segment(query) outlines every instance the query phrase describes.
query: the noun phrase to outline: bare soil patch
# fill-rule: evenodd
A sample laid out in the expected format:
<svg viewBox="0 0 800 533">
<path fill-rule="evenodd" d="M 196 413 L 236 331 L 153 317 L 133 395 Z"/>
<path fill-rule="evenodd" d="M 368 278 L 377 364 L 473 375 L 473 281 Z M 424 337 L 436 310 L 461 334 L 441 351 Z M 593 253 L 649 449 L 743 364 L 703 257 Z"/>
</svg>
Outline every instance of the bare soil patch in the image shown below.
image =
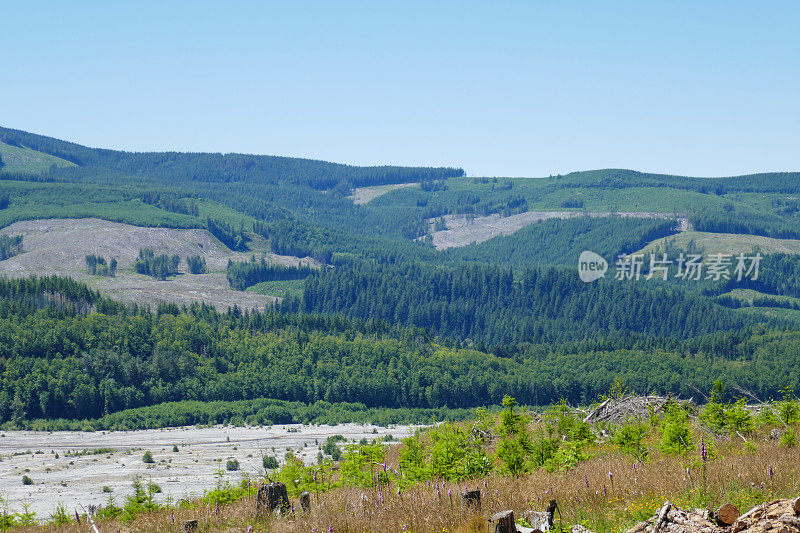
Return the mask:
<svg viewBox="0 0 800 533">
<path fill-rule="evenodd" d="M 435 220 L 429 220 L 433 242 L 436 249 L 443 250 L 448 248 L 466 246 L 473 243 L 480 243 L 500 235 L 510 235 L 526 226 L 549 219 L 566 219 L 584 216 L 593 217 L 604 217 L 617 216 L 630 218 L 661 219 L 669 219 L 676 218 L 675 214 L 651 212 L 592 212 L 570 211 L 530 211 L 502 218 L 499 214 L 475 217 L 467 217 L 463 215 L 446 215 L 444 219 L 447 230 L 433 231 Z M 689 229 L 688 221 L 685 216 L 678 216 L 678 228 L 681 232 Z"/>
<path fill-rule="evenodd" d="M 391 191 L 403 188 L 418 186 L 420 183 L 414 183 L 392 184 L 357 188 L 353 189 L 353 194 L 349 196 L 356 205 L 362 205 L 368 203 L 378 197 Z"/>
</svg>

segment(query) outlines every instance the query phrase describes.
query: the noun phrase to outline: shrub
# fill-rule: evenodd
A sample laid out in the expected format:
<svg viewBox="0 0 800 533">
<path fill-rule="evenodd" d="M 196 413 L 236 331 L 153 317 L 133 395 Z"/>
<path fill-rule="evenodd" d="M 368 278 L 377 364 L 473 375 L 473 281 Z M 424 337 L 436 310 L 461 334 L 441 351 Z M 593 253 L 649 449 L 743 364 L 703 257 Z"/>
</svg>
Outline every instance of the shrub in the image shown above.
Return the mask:
<svg viewBox="0 0 800 533">
<path fill-rule="evenodd" d="M 660 426 L 661 439 L 659 445 L 660 450 L 665 454 L 684 455 L 693 448 L 692 436 L 689 425 L 689 420 L 687 411 L 683 407 L 672 405 L 666 406 L 666 414 Z"/>
<path fill-rule="evenodd" d="M 229 459 L 226 463 L 226 470 L 229 471 L 237 471 L 239 468 L 239 463 L 237 459 Z"/>
<path fill-rule="evenodd" d="M 780 440 L 780 445 L 791 448 L 797 445 L 797 436 L 795 431 L 793 427 L 788 427 L 785 431 Z"/>
<path fill-rule="evenodd" d="M 155 463 L 155 461 L 151 452 L 150 451 L 146 451 L 143 455 L 142 459 L 145 464 L 151 464 Z"/>
<path fill-rule="evenodd" d="M 263 461 L 263 467 L 266 469 L 274 469 L 279 467 L 279 464 L 277 460 L 274 456 L 264 456 Z"/>
<path fill-rule="evenodd" d="M 177 445 L 174 445 L 172 449 L 173 452 L 175 453 L 179 452 L 179 449 Z"/>
<path fill-rule="evenodd" d="M 643 422 L 639 421 L 630 421 L 618 427 L 617 431 L 614 433 L 612 441 L 623 452 L 631 455 L 639 460 L 643 460 L 648 455 L 648 450 L 643 441 L 647 433 L 648 429 L 647 425 Z"/>
<path fill-rule="evenodd" d="M 323 453 L 331 457 L 335 461 L 339 461 L 342 456 L 342 452 L 340 448 L 336 445 L 336 441 L 335 437 L 329 437 L 326 442 L 323 448 Z"/>
<path fill-rule="evenodd" d="M 29 476 L 25 475 L 23 475 L 22 478 L 22 484 L 25 485 L 33 485 L 33 481 Z"/>
</svg>

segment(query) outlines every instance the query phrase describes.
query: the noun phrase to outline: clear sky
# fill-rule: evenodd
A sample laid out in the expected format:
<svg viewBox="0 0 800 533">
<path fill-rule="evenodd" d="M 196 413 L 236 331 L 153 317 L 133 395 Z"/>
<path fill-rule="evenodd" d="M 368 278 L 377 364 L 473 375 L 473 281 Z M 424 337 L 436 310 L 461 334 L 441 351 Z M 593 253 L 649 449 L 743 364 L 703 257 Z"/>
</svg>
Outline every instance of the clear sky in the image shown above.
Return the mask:
<svg viewBox="0 0 800 533">
<path fill-rule="evenodd" d="M 132 150 L 240 152 L 298 156 L 356 164 L 461 165 L 472 176 L 539 176 L 593 168 L 616 167 L 706 176 L 800 169 L 800 2 L 737 1 L 438 2 L 330 2 L 81 1 L 69 2 L 19 1 L 0 4 L 0 124 L 94 146 Z"/>
</svg>

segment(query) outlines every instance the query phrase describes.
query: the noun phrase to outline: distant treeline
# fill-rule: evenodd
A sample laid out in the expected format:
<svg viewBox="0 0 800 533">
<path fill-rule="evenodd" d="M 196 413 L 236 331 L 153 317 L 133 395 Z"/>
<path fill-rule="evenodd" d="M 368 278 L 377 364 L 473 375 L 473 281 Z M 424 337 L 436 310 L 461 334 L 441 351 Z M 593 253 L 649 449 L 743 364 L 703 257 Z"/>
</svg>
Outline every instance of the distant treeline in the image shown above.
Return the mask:
<svg viewBox="0 0 800 533">
<path fill-rule="evenodd" d="M 169 276 L 177 274 L 180 261 L 180 256 L 176 254 L 171 256 L 164 254 L 156 256 L 153 250 L 149 248 L 140 249 L 138 258 L 134 265 L 134 269 L 137 273 L 151 276 L 159 280 L 164 280 Z"/>
<path fill-rule="evenodd" d="M 318 313 L 342 313 L 363 319 L 375 318 L 399 325 L 425 328 L 438 335 L 455 339 L 468 339 L 484 347 L 532 342 L 555 342 L 586 339 L 603 332 L 634 332 L 683 339 L 699 335 L 735 329 L 745 325 L 746 318 L 714 303 L 707 298 L 668 286 L 644 282 L 607 280 L 589 284 L 581 282 L 574 269 L 516 270 L 492 266 L 467 266 L 452 268 L 418 265 L 378 265 L 355 264 L 339 266 L 307 279 L 301 301 L 285 300 L 286 309 Z"/>
<path fill-rule="evenodd" d="M 227 267 L 227 278 L 231 287 L 237 290 L 244 290 L 248 287 L 266 281 L 293 280 L 304 279 L 313 273 L 314 269 L 307 265 L 292 266 L 288 266 L 269 263 L 263 257 L 259 260 L 253 258 L 248 262 L 236 262 L 229 260 Z"/>
<path fill-rule="evenodd" d="M 0 238 L 0 260 L 6 260 L 22 252 L 23 246 L 23 236 L 21 235 L 14 236 L 2 235 Z"/>
<path fill-rule="evenodd" d="M 0 128 L 0 141 L 13 146 L 23 146 L 53 155 L 82 166 L 93 166 L 114 169 L 130 174 L 146 174 L 166 180 L 184 180 L 227 183 L 231 182 L 290 183 L 303 185 L 316 189 L 331 189 L 342 183 L 345 188 L 436 179 L 465 175 L 461 168 L 447 168 L 382 166 L 362 167 L 305 159 L 285 157 L 239 154 L 199 153 L 136 153 L 85 147 L 77 144 L 8 128 Z"/>
<path fill-rule="evenodd" d="M 696 230 L 717 233 L 726 233 L 758 235 L 782 239 L 796 239 L 800 238 L 799 220 L 795 222 L 776 216 L 767 214 L 749 212 L 723 212 L 697 213 L 690 215 L 689 221 Z"/>
<path fill-rule="evenodd" d="M 668 187 L 695 191 L 705 194 L 722 195 L 733 192 L 775 192 L 791 194 L 800 193 L 800 172 L 766 173 L 720 178 L 700 178 L 640 172 L 626 169 L 604 169 L 576 172 L 551 178 L 558 187 L 590 187 L 610 189 L 621 189 L 635 187 Z"/>
<path fill-rule="evenodd" d="M 39 419 L 31 421 L 21 421 L 15 426 L 38 431 L 98 431 L 102 430 L 119 431 L 180 426 L 228 424 L 235 426 L 247 426 L 301 423 L 334 425 L 352 423 L 386 426 L 400 424 L 432 424 L 436 422 L 474 419 L 475 409 L 421 408 L 369 408 L 361 403 L 331 403 L 321 400 L 310 404 L 280 400 L 259 398 L 254 400 L 238 401 L 201 401 L 187 400 L 125 410 L 105 415 L 100 418 L 87 420 L 55 419 Z"/>
<path fill-rule="evenodd" d="M 605 336 L 597 334 L 581 342 L 557 344 L 521 344 L 496 350 L 494 354 L 448 345 L 421 329 L 388 327 L 385 323 L 330 316 L 279 313 L 275 311 L 242 313 L 235 308 L 224 314 L 198 303 L 187 308 L 168 305 L 156 312 L 115 303 L 76 282 L 57 278 L 0 281 L 0 421 L 24 427 L 24 420 L 95 419 L 136 408 L 98 423 L 97 428 L 131 428 L 192 422 L 209 423 L 233 420 L 258 423 L 323 419 L 324 411 L 317 401 L 361 403 L 365 408 L 465 408 L 496 404 L 508 393 L 527 404 L 546 404 L 563 399 L 573 403 L 594 401 L 618 379 L 632 391 L 695 395 L 697 390 L 708 390 L 717 378 L 740 386 L 766 399 L 778 395 L 785 386 L 800 387 L 800 332 L 754 327 L 710 334 L 683 341 L 629 333 Z M 233 405 L 161 404 L 186 400 L 242 402 Z M 260 398 L 301 402 L 309 407 L 262 403 L 246 404 Z M 340 421 L 351 415 L 343 407 Z"/>
</svg>

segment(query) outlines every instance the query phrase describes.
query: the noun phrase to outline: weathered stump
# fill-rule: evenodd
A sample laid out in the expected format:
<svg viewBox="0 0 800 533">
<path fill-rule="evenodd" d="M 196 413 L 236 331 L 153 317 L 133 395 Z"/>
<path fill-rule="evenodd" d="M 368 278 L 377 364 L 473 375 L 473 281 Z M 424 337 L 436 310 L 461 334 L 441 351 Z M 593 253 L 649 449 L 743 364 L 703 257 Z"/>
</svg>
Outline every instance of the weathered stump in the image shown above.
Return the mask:
<svg viewBox="0 0 800 533">
<path fill-rule="evenodd" d="M 185 533 L 194 533 L 198 528 L 198 520 L 188 520 L 183 523 Z"/>
<path fill-rule="evenodd" d="M 287 489 L 285 483 L 272 483 L 268 484 L 262 484 L 259 488 L 257 493 L 256 508 L 256 517 L 262 517 L 272 513 L 277 510 L 282 514 L 288 513 L 290 506 Z"/>
<path fill-rule="evenodd" d="M 303 491 L 300 495 L 299 499 L 301 508 L 303 513 L 310 513 L 311 502 L 310 493 L 307 491 Z"/>
<path fill-rule="evenodd" d="M 537 530 L 543 532 L 548 532 L 553 528 L 555 510 L 558 508 L 556 500 L 550 500 L 545 511 L 538 511 L 528 510 L 523 513 L 523 517 L 530 525 L 533 530 Z"/>
<path fill-rule="evenodd" d="M 492 516 L 489 520 L 489 531 L 492 533 L 517 533 L 513 510 L 505 510 L 507 511 L 502 511 Z"/>
<path fill-rule="evenodd" d="M 800 496 L 793 501 L 793 502 L 792 506 L 793 510 L 796 515 L 800 515 Z"/>
<path fill-rule="evenodd" d="M 471 508 L 480 511 L 481 505 L 481 494 L 480 490 L 472 490 L 470 491 L 464 491 L 461 496 L 461 503 L 462 507 L 466 509 Z"/>
<path fill-rule="evenodd" d="M 717 520 L 721 526 L 731 526 L 737 521 L 740 515 L 739 510 L 732 503 L 727 503 L 718 508 L 715 514 Z"/>
</svg>

